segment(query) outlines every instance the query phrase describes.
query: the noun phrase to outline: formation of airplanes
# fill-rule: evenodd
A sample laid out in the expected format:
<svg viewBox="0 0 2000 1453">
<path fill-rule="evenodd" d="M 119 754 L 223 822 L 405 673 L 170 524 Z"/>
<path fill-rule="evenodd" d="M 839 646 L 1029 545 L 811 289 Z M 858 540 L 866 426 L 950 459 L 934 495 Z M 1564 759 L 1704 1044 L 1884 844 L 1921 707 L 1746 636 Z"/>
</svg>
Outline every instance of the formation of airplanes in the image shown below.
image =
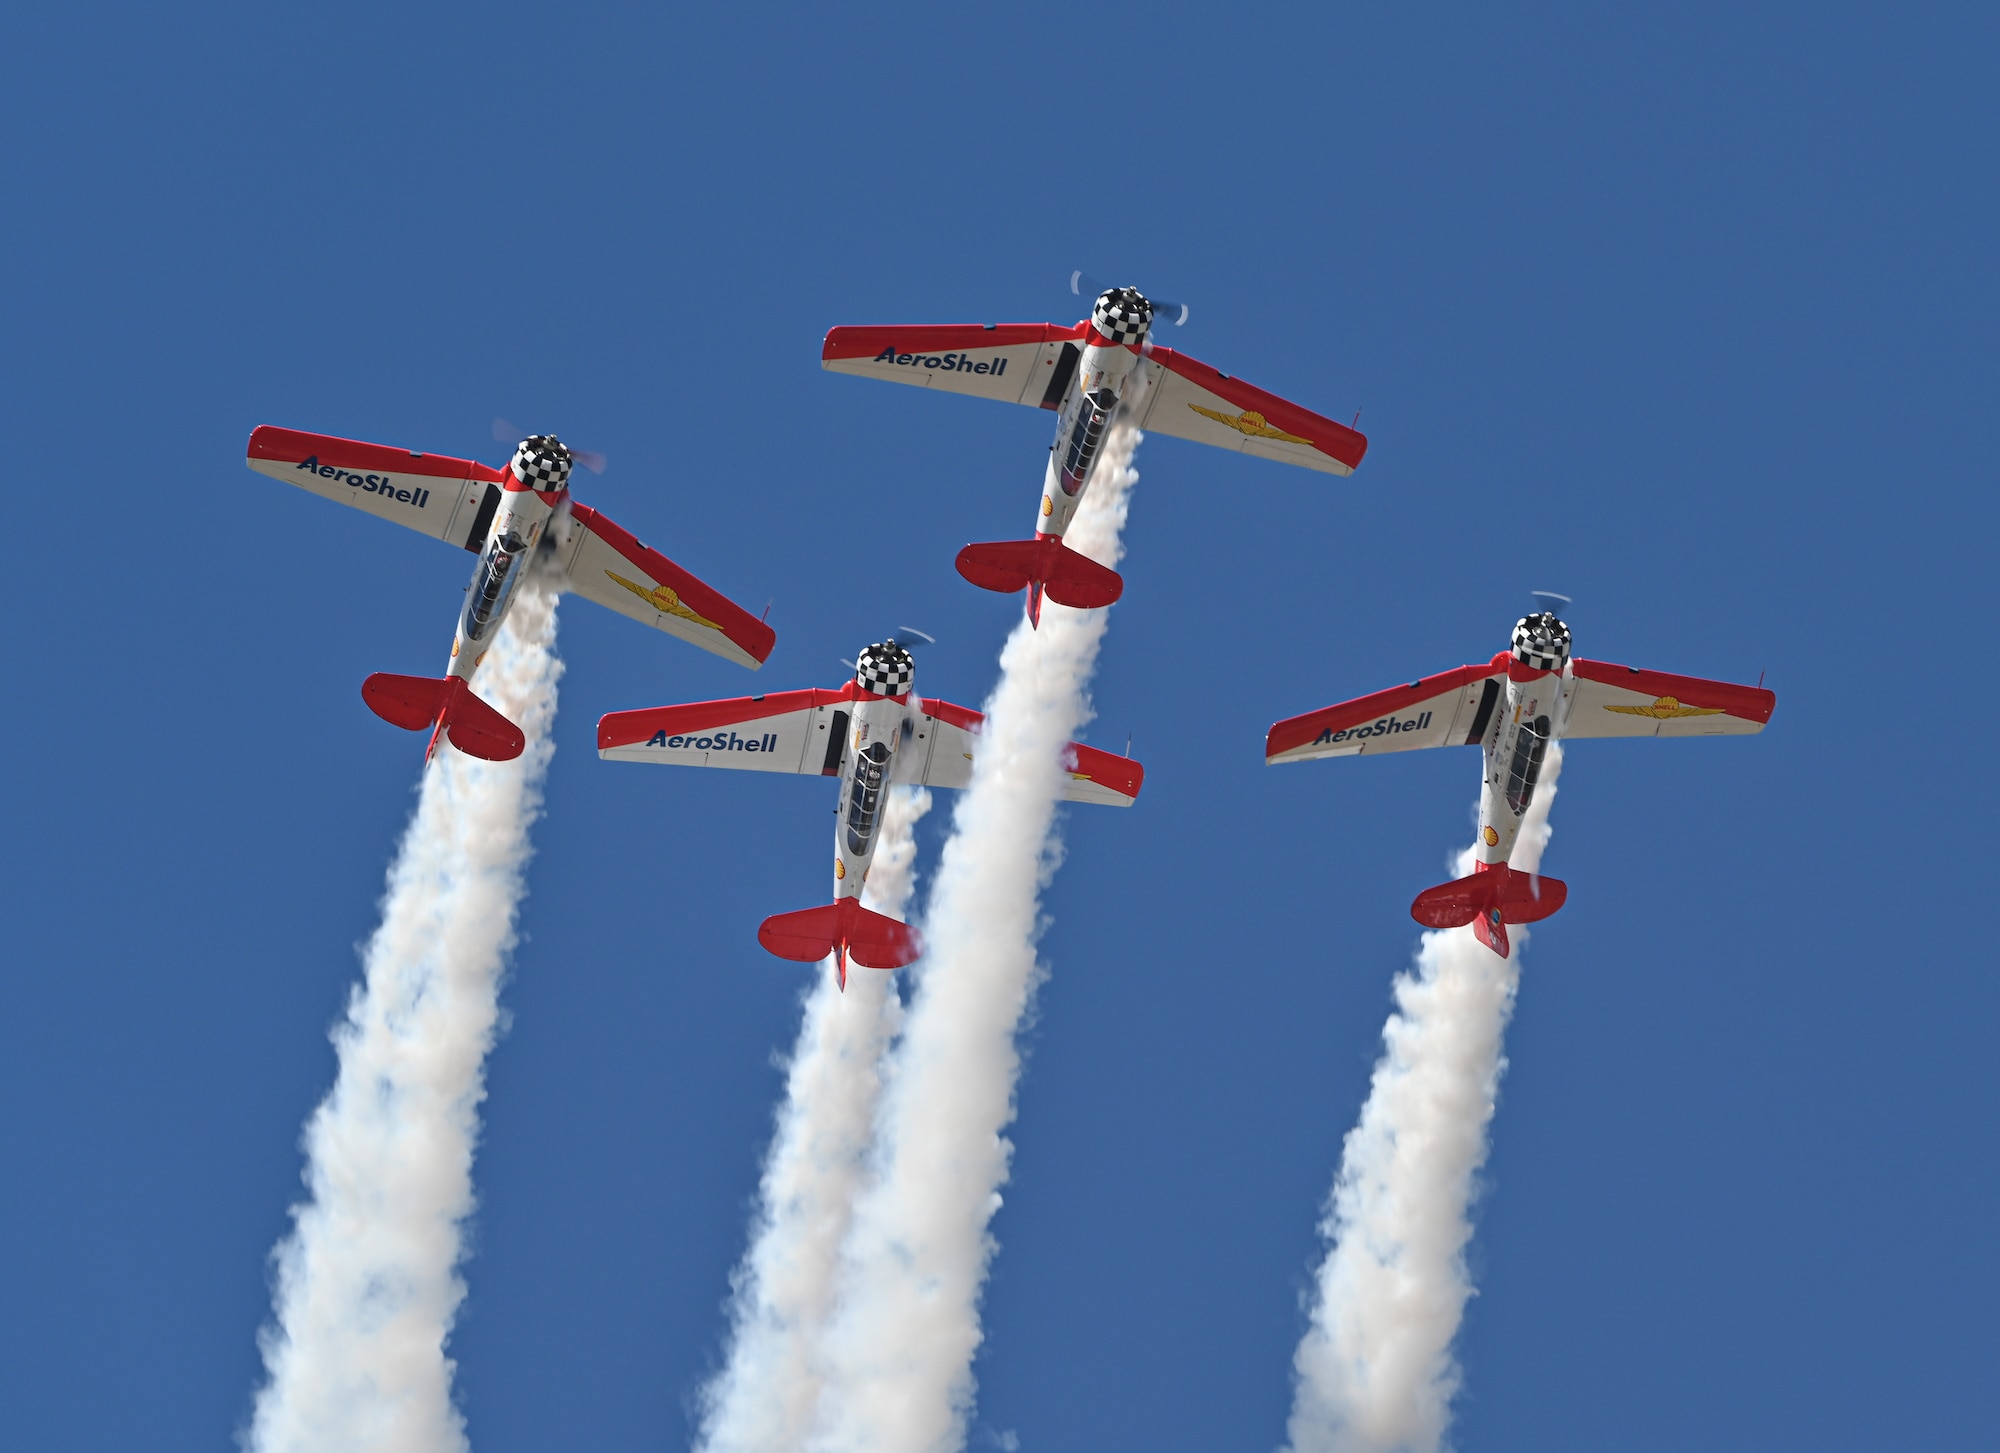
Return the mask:
<svg viewBox="0 0 2000 1453">
<path fill-rule="evenodd" d="M 525 750 L 524 732 L 473 691 L 475 675 L 530 570 L 553 571 L 563 588 L 754 671 L 771 655 L 776 633 L 762 620 L 569 493 L 574 464 L 602 465 L 547 433 L 522 438 L 505 466 L 263 425 L 248 440 L 250 468 L 461 548 L 477 557 L 442 677 L 376 673 L 361 683 L 364 703 L 393 726 L 427 733 L 426 762 L 443 746 L 486 760 L 510 760 Z M 1368 448 L 1361 433 L 1152 341 L 1156 321 L 1185 321 L 1186 311 L 1123 286 L 1099 290 L 1088 317 L 1075 323 L 834 327 L 822 343 L 823 368 L 1046 409 L 1057 415 L 1031 538 L 967 544 L 955 564 L 972 585 L 1024 595 L 1028 623 L 1039 626 L 1045 600 L 1076 609 L 1107 607 L 1123 595 L 1120 575 L 1064 543 L 1115 422 L 1336 475 L 1352 474 Z M 1467 926 L 1497 955 L 1510 953 L 1509 927 L 1553 915 L 1567 899 L 1563 881 L 1509 866 L 1550 745 L 1565 738 L 1740 735 L 1761 732 L 1776 704 L 1772 691 L 1573 658 L 1560 596 L 1518 621 L 1510 648 L 1483 665 L 1470 665 L 1276 723 L 1266 737 L 1268 764 L 1462 744 L 1482 748 L 1484 775 L 1473 874 L 1417 894 L 1411 916 L 1431 929 Z M 970 783 L 984 718 L 976 711 L 915 694 L 911 641 L 899 634 L 863 648 L 845 685 L 610 713 L 598 722 L 600 758 L 834 777 L 837 781 L 833 902 L 767 917 L 757 936 L 774 956 L 814 963 L 830 957 L 844 989 L 848 962 L 884 971 L 911 964 L 923 951 L 917 930 L 861 904 L 889 789 L 899 783 L 958 789 Z M 1069 742 L 1059 764 L 1067 801 L 1131 806 L 1145 771 L 1130 758 Z"/>
</svg>

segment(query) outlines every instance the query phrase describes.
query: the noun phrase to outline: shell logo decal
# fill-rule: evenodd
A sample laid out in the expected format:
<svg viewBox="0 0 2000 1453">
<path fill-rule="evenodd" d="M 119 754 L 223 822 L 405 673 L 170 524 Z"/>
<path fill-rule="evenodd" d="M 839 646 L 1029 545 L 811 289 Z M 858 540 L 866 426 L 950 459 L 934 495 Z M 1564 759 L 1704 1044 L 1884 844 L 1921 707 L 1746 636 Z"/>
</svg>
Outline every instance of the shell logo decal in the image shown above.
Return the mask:
<svg viewBox="0 0 2000 1453">
<path fill-rule="evenodd" d="M 1677 698 L 1670 695 L 1662 695 L 1649 706 L 1607 705 L 1604 709 L 1612 713 L 1653 718 L 1661 720 L 1722 714 L 1722 709 L 1702 708 L 1682 705 Z"/>
<path fill-rule="evenodd" d="M 1288 433 L 1269 424 L 1264 415 L 1256 411 L 1246 410 L 1232 416 L 1191 403 L 1187 406 L 1195 412 L 1249 436 L 1311 446 L 1311 440 Z"/>
<path fill-rule="evenodd" d="M 1052 499 L 1045 495 L 1043 500 L 1041 513 L 1046 517 L 1053 515 L 1053 508 Z"/>
<path fill-rule="evenodd" d="M 682 603 L 677 593 L 669 587 L 662 585 L 649 588 L 608 570 L 604 573 L 613 581 L 636 595 L 660 612 L 678 617 L 711 629 L 722 630 L 719 624 L 700 615 Z"/>
<path fill-rule="evenodd" d="M 1498 835 L 1495 829 L 1490 825 L 1482 828 L 1482 836 L 1486 845 L 1490 847 L 1497 846 L 1498 840 Z"/>
<path fill-rule="evenodd" d="M 835 875 L 837 881 L 843 881 L 846 875 L 844 860 L 837 858 L 836 863 Z"/>
</svg>

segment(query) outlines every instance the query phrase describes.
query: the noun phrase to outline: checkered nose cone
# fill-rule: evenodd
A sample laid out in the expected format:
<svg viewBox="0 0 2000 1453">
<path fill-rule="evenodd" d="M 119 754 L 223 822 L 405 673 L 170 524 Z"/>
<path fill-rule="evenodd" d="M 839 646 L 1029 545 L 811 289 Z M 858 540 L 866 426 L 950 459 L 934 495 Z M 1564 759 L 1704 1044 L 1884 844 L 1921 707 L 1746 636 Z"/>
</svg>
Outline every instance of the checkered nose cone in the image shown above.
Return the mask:
<svg viewBox="0 0 2000 1453">
<path fill-rule="evenodd" d="M 912 688 L 914 677 L 914 659 L 909 651 L 895 642 L 884 642 L 865 647 L 857 657 L 856 681 L 865 691 L 878 696 L 901 696 Z"/>
<path fill-rule="evenodd" d="M 572 466 L 572 455 L 556 436 L 536 435 L 523 440 L 518 446 L 512 464 L 513 473 L 524 483 L 539 492 L 552 492 L 565 488 Z"/>
<path fill-rule="evenodd" d="M 1512 653 L 1515 658 L 1531 668 L 1547 671 L 1559 671 L 1569 658 L 1571 640 L 1568 626 L 1551 612 L 1524 616 L 1517 624 L 1513 632 Z"/>
<path fill-rule="evenodd" d="M 1127 344 L 1143 341 L 1149 330 L 1152 317 L 1152 307 L 1149 301 L 1134 288 L 1112 288 L 1101 294 L 1093 306 L 1092 323 L 1097 332 L 1114 343 Z"/>
</svg>

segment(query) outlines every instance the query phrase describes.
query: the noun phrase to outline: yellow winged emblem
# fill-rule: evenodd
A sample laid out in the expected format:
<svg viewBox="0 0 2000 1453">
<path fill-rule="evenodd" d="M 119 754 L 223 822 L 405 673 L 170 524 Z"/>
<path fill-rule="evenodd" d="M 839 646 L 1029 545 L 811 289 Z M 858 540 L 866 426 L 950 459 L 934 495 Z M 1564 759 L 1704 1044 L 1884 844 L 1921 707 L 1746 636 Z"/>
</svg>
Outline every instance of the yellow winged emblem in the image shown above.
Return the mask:
<svg viewBox="0 0 2000 1453">
<path fill-rule="evenodd" d="M 707 628 L 721 630 L 719 624 L 702 616 L 682 603 L 677 593 L 669 587 L 662 585 L 649 588 L 608 570 L 604 573 L 612 580 L 636 595 L 660 612 L 678 617 Z"/>
<path fill-rule="evenodd" d="M 1232 416 L 1191 403 L 1187 406 L 1195 412 L 1249 436 L 1264 438 L 1310 446 L 1313 441 L 1286 432 L 1271 425 L 1261 413 L 1247 410 Z"/>
<path fill-rule="evenodd" d="M 1674 696 L 1660 696 L 1651 705 L 1641 706 L 1606 705 L 1604 709 L 1613 713 L 1654 718 L 1660 720 L 1723 714 L 1721 709 L 1701 708 L 1682 705 Z"/>
</svg>

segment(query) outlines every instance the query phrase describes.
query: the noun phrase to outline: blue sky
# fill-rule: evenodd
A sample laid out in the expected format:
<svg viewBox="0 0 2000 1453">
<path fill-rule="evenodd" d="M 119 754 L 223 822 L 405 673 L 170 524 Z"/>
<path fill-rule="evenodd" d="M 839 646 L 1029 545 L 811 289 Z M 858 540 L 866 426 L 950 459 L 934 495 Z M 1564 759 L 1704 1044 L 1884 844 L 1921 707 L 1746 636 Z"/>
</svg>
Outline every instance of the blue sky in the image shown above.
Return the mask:
<svg viewBox="0 0 2000 1453">
<path fill-rule="evenodd" d="M 1365 466 L 1343 482 L 1161 438 L 1146 444 L 1092 735 L 1147 762 L 1140 806 L 1071 815 L 990 1297 L 974 1447 L 1015 1431 L 1024 1450 L 1270 1448 L 1280 1441 L 1318 1211 L 1417 933 L 1405 907 L 1468 835 L 1477 761 L 1457 752 L 1265 769 L 1261 734 L 1275 719 L 1494 653 L 1534 587 L 1568 591 L 1579 655 L 1772 685 L 1774 724 L 1748 741 L 1581 744 L 1567 761 L 1546 864 L 1571 897 L 1529 948 L 1478 1238 L 1457 1441 L 1467 1449 L 1965 1446 L 1987 1430 L 1996 1291 L 1991 817 L 1995 160 L 1995 19 L 1981 7 L 1549 7 L 1521 16 L 1271 8 L 1019 9 L 997 21 L 902 5 L 835 14 L 740 9 L 76 6 L 12 15 L 1 407 L 17 475 L 15 663 L 0 1006 L 0 1443 L 83 1449 L 224 1446 L 249 1409 L 270 1249 L 298 1192 L 298 1127 L 332 1078 L 329 1042 L 417 778 L 420 748 L 362 707 L 364 674 L 441 670 L 469 560 L 248 472 L 242 443 L 263 421 L 499 460 L 496 413 L 610 454 L 577 494 L 773 621 L 779 646 L 756 678 L 587 604 L 565 607 L 559 743 L 486 1116 L 468 1304 L 453 1347 L 475 1446 L 678 1447 L 691 1394 L 720 1356 L 725 1299 L 803 981 L 754 942 L 760 918 L 826 896 L 824 784 L 601 764 L 591 734 L 602 711 L 837 681 L 855 647 L 904 622 L 933 632 L 918 690 L 976 706 L 1016 607 L 956 578 L 957 546 L 1026 531 L 1050 423 L 1045 415 L 823 375 L 818 340 L 833 323 L 1072 320 L 1074 266 L 1192 303 L 1174 346 L 1368 432 Z"/>
</svg>

